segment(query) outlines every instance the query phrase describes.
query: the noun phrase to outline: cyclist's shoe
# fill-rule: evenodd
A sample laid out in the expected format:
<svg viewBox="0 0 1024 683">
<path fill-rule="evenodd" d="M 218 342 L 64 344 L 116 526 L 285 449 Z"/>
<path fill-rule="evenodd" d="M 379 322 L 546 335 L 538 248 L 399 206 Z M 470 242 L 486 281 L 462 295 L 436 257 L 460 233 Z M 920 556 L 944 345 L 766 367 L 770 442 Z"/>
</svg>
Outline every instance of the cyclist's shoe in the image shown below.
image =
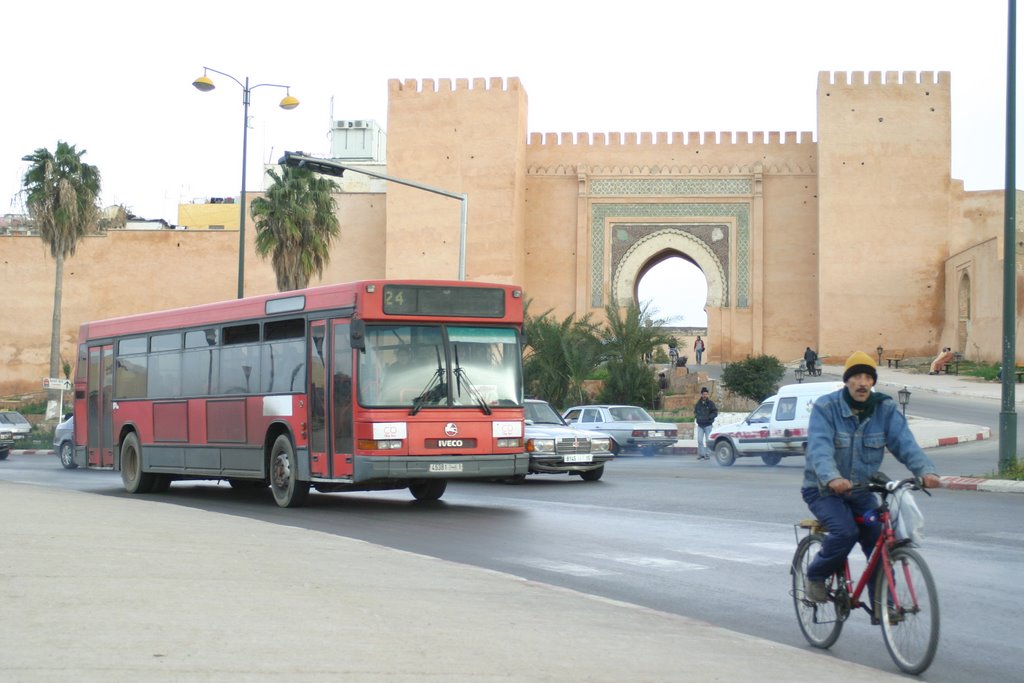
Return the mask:
<svg viewBox="0 0 1024 683">
<path fill-rule="evenodd" d="M 828 601 L 828 590 L 826 584 L 822 581 L 818 581 L 808 580 L 805 589 L 805 596 L 807 600 L 817 603 L 824 603 Z"/>
<path fill-rule="evenodd" d="M 897 609 L 892 605 L 889 605 L 887 609 L 887 617 L 890 625 L 897 625 L 905 620 L 905 614 Z M 877 617 L 873 615 L 871 621 L 872 625 L 879 625 L 880 621 Z"/>
</svg>

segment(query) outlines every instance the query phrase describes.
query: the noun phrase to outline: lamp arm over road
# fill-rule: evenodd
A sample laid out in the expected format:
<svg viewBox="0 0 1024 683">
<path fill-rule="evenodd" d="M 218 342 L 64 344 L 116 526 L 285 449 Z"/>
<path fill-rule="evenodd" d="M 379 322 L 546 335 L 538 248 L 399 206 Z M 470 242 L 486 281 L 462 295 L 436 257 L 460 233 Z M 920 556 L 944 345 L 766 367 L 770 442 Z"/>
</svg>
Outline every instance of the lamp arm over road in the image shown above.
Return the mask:
<svg viewBox="0 0 1024 683">
<path fill-rule="evenodd" d="M 307 156 L 301 152 L 286 152 L 279 161 L 280 165 L 302 168 L 321 174 L 342 177 L 346 170 L 351 171 L 455 199 L 461 201 L 460 222 L 460 238 L 458 280 L 465 280 L 467 230 L 468 212 L 468 195 L 464 193 L 456 193 L 416 182 L 342 164 L 329 160 Z"/>
</svg>

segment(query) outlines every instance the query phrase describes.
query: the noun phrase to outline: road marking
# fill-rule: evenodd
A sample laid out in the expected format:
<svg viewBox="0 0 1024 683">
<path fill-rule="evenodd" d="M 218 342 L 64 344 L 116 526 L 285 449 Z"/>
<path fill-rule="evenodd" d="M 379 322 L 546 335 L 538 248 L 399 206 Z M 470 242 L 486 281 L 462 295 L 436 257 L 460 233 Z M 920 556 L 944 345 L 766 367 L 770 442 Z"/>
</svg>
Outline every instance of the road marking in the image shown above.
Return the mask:
<svg viewBox="0 0 1024 683">
<path fill-rule="evenodd" d="M 617 574 L 617 572 L 599 569 L 594 567 L 572 563 L 551 560 L 547 560 L 542 558 L 508 558 L 509 562 L 520 564 L 547 571 L 581 577 L 600 576 L 606 575 L 608 576 Z"/>
<path fill-rule="evenodd" d="M 606 560 L 631 566 L 657 569 L 662 570 L 682 570 L 686 571 L 698 569 L 709 569 L 706 565 L 681 561 L 664 557 L 633 555 L 616 555 L 599 553 L 589 555 L 597 560 Z"/>
</svg>

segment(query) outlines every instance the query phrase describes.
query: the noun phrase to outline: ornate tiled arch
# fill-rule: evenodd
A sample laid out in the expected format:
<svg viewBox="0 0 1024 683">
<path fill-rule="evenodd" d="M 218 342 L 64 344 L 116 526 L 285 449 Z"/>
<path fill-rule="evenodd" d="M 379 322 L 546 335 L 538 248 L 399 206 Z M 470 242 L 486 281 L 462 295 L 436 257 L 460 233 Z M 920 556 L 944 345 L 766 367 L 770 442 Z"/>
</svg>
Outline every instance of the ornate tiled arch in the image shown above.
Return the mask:
<svg viewBox="0 0 1024 683">
<path fill-rule="evenodd" d="M 741 202 L 649 203 L 592 203 L 591 208 L 591 286 L 592 306 L 598 309 L 604 305 L 605 264 L 611 262 L 612 274 L 618 271 L 617 264 L 609 260 L 606 251 L 611 248 L 606 242 L 606 224 L 619 216 L 626 222 L 635 224 L 648 217 L 651 223 L 662 222 L 667 218 L 727 217 L 734 219 L 736 236 L 735 265 L 735 306 L 742 308 L 749 306 L 749 254 L 750 202 Z M 728 308 L 730 299 L 726 276 L 721 305 Z M 724 270 L 727 274 L 730 268 L 725 264 Z"/>
<path fill-rule="evenodd" d="M 617 306 L 626 306 L 633 301 L 637 273 L 654 257 L 668 250 L 676 251 L 688 255 L 704 273 L 708 283 L 706 306 L 724 308 L 727 304 L 728 280 L 726 272 L 718 256 L 704 241 L 685 229 L 673 227 L 659 230 L 634 242 L 613 270 L 611 298 Z M 719 231 L 727 230 L 728 226 L 715 226 Z"/>
</svg>

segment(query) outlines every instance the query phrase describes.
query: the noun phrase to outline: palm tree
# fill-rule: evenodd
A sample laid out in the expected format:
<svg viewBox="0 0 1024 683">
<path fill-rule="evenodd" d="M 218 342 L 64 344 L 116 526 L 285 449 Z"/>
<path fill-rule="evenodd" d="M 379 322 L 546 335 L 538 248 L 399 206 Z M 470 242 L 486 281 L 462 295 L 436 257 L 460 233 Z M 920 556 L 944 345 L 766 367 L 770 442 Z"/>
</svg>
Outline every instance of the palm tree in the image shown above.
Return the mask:
<svg viewBox="0 0 1024 683">
<path fill-rule="evenodd" d="M 644 358 L 660 345 L 667 344 L 672 337 L 661 330 L 665 321 L 653 318 L 648 306 L 640 307 L 633 301 L 624 311 L 613 305 L 606 306 L 607 322 L 602 334 L 609 376 L 602 395 L 603 401 L 639 405 L 652 405 L 657 391 L 657 383 Z"/>
<path fill-rule="evenodd" d="M 305 288 L 314 274 L 319 277 L 330 259 L 330 246 L 340 233 L 339 221 L 335 213 L 336 203 L 333 194 L 341 189 L 333 180 L 317 176 L 309 170 L 284 166 L 280 174 L 273 169 L 268 172 L 274 182 L 267 190 L 265 196 L 252 201 L 251 210 L 256 226 L 255 248 L 258 254 L 265 259 L 269 254 L 280 292 Z"/>
<path fill-rule="evenodd" d="M 60 365 L 60 327 L 64 260 L 74 255 L 78 242 L 94 226 L 98 213 L 96 203 L 101 187 L 100 173 L 97 167 L 81 162 L 86 150 L 78 151 L 74 146 L 59 140 L 55 153 L 51 154 L 46 148 L 40 148 L 21 159 L 31 164 L 23 176 L 22 187 L 29 214 L 56 262 L 50 357 L 50 377 L 58 377 Z"/>
<path fill-rule="evenodd" d="M 602 352 L 596 326 L 590 322 L 590 315 L 578 321 L 571 314 L 560 322 L 551 318 L 551 311 L 547 311 L 539 317 L 525 316 L 524 329 L 527 340 L 527 352 L 524 358 L 524 381 L 529 393 L 544 399 L 556 407 L 562 408 L 589 401 L 582 383 L 602 361 Z"/>
</svg>

